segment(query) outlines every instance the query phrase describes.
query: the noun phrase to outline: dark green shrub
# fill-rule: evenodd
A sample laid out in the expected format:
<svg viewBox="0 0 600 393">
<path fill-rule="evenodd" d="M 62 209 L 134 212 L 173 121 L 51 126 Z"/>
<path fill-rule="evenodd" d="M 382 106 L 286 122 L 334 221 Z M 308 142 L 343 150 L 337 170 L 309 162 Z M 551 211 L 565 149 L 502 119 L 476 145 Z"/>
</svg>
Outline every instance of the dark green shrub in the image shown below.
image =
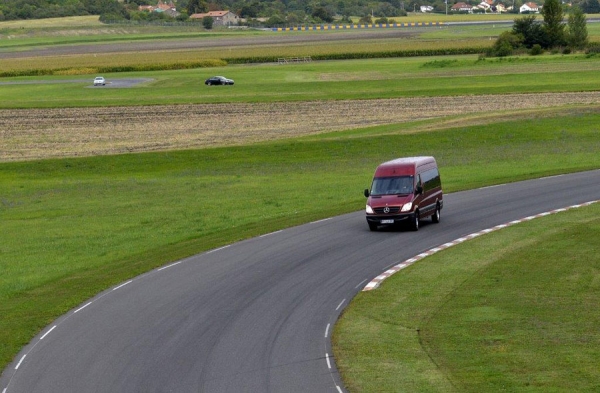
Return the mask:
<svg viewBox="0 0 600 393">
<path fill-rule="evenodd" d="M 538 44 L 534 44 L 531 49 L 530 48 L 529 54 L 534 56 L 539 55 L 541 55 L 543 52 L 542 46 Z"/>
</svg>

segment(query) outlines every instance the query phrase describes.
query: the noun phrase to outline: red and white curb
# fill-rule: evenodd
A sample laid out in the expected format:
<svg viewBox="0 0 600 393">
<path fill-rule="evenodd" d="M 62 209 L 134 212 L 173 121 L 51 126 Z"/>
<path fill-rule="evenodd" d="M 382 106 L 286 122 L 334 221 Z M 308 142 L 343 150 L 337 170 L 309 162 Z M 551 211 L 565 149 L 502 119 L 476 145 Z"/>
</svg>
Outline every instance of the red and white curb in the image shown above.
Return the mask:
<svg viewBox="0 0 600 393">
<path fill-rule="evenodd" d="M 457 239 L 451 242 L 443 244 L 439 246 L 417 255 L 400 263 L 395 265 L 376 277 L 363 288 L 363 291 L 369 291 L 375 289 L 386 279 L 396 273 L 420 260 L 421 260 L 438 252 L 466 241 L 510 226 L 542 217 L 558 213 L 577 208 L 588 206 L 600 202 L 600 199 L 588 202 L 546 212 L 516 220 L 477 232 Z"/>
</svg>

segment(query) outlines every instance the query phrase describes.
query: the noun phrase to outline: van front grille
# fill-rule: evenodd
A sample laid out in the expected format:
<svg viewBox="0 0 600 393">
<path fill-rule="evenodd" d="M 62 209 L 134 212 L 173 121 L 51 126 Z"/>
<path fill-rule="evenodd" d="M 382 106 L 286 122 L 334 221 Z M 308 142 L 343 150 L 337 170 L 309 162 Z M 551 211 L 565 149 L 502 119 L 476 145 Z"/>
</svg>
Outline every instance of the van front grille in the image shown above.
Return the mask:
<svg viewBox="0 0 600 393">
<path fill-rule="evenodd" d="M 394 214 L 399 212 L 400 211 L 400 207 L 397 207 L 390 206 L 386 207 L 383 207 L 375 208 L 374 211 L 376 214 Z M 389 209 L 389 211 L 385 211 L 385 209 Z"/>
</svg>

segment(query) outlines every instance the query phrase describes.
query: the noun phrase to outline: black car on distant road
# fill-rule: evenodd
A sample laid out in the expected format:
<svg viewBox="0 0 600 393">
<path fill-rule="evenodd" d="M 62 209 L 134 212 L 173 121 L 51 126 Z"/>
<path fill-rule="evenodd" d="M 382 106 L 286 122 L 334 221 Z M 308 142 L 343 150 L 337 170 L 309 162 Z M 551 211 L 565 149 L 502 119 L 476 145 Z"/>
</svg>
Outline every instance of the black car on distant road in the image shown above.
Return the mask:
<svg viewBox="0 0 600 393">
<path fill-rule="evenodd" d="M 215 76 L 206 80 L 205 83 L 207 85 L 234 85 L 234 80 L 221 76 Z"/>
</svg>

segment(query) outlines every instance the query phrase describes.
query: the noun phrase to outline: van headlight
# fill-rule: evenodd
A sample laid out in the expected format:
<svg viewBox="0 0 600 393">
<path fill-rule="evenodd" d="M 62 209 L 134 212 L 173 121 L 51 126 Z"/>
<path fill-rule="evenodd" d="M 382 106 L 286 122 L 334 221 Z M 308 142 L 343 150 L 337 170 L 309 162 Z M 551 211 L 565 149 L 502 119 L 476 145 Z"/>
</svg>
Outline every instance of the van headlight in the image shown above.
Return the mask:
<svg viewBox="0 0 600 393">
<path fill-rule="evenodd" d="M 404 204 L 401 210 L 401 212 L 407 212 L 411 210 L 412 208 L 412 202 L 411 202 Z"/>
<path fill-rule="evenodd" d="M 372 208 L 371 209 L 370 205 L 366 205 L 366 213 L 369 214 L 374 214 L 374 212 Z"/>
</svg>

